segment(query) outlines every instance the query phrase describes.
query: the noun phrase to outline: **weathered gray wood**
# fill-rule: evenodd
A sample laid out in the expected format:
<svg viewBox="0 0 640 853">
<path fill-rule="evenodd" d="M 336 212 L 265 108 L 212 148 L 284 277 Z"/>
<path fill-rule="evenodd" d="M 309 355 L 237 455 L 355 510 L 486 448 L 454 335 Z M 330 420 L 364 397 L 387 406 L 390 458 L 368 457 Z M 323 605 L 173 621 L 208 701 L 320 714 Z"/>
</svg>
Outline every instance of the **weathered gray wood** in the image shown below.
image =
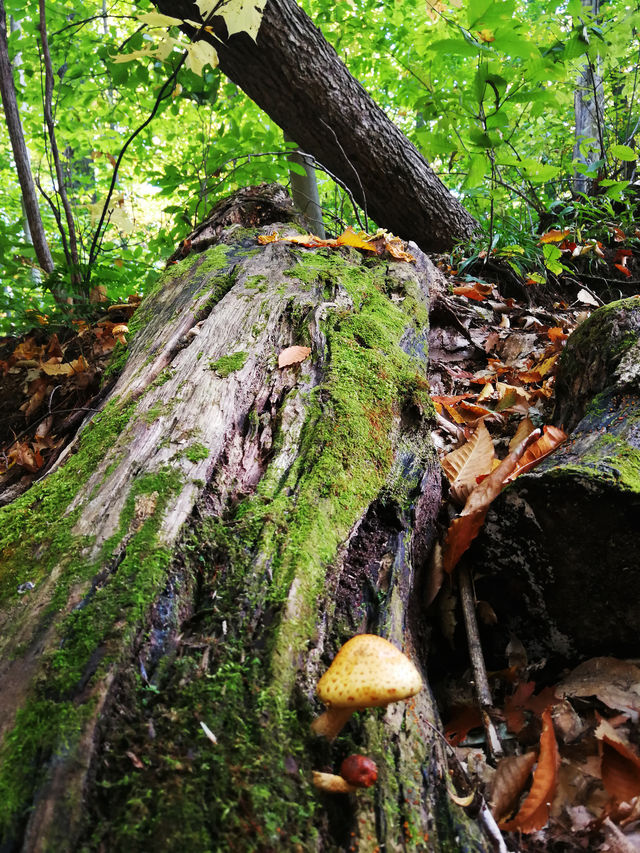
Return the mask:
<svg viewBox="0 0 640 853">
<path fill-rule="evenodd" d="M 474 554 L 477 575 L 476 594 L 494 605 L 504 637 L 513 630 L 535 656 L 586 654 L 637 655 L 640 650 L 637 627 L 640 614 L 637 591 L 640 580 L 640 543 L 637 534 L 640 511 L 640 299 L 626 299 L 597 310 L 570 337 L 559 364 L 555 421 L 570 432 L 568 441 L 531 473 L 518 478 L 494 504 Z"/>
<path fill-rule="evenodd" d="M 428 283 L 437 272 L 420 252 L 417 265 L 364 258 L 352 250 L 314 252 L 279 242 L 259 248 L 255 232 L 230 227 L 219 243 L 174 265 L 137 312 L 127 362 L 102 412 L 90 421 L 57 470 L 0 513 L 0 726 L 4 734 L 0 758 L 2 850 L 277 850 L 402 849 L 412 850 L 487 849 L 475 825 L 451 799 L 441 743 L 428 724 L 438 719 L 428 688 L 412 702 L 356 715 L 333 745 L 310 734 L 309 723 L 319 709 L 314 686 L 342 642 L 359 630 L 390 638 L 423 667 L 426 652 L 414 590 L 431 540 L 439 501 L 439 469 L 429 436 L 431 410 L 425 383 Z M 380 782 L 368 792 L 329 799 L 310 787 L 311 769 L 335 769 L 348 752 L 365 752 L 380 764 Z M 291 344 L 310 345 L 312 355 L 298 366 L 278 369 L 277 352 Z M 29 580 L 36 587 L 21 596 L 17 587 Z"/>
</svg>

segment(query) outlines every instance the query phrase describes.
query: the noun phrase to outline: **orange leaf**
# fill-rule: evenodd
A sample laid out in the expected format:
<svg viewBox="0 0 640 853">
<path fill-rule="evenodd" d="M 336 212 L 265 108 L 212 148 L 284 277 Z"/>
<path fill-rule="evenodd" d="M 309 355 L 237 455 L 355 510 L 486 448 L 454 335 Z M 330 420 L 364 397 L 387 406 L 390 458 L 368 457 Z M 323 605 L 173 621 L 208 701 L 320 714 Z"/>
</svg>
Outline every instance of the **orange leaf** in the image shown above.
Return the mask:
<svg viewBox="0 0 640 853">
<path fill-rule="evenodd" d="M 355 233 L 351 227 L 349 227 L 339 236 L 338 236 L 335 242 L 338 246 L 344 245 L 362 249 L 376 253 L 376 248 L 366 241 L 366 238 L 360 235 Z"/>
<path fill-rule="evenodd" d="M 569 334 L 565 333 L 561 327 L 553 327 L 548 329 L 546 333 L 550 340 L 555 342 L 558 341 L 562 341 L 567 339 L 568 335 Z"/>
<path fill-rule="evenodd" d="M 615 268 L 617 269 L 626 276 L 629 277 L 631 276 L 631 271 L 625 266 L 621 264 L 614 264 Z"/>
<path fill-rule="evenodd" d="M 471 491 L 460 516 L 453 521 L 448 530 L 443 553 L 443 567 L 446 573 L 450 573 L 481 529 L 489 506 L 505 485 L 505 481 L 511 474 L 529 445 L 539 437 L 539 430 L 534 430 L 482 482 Z"/>
<path fill-rule="evenodd" d="M 601 741 L 601 772 L 603 785 L 609 794 L 618 802 L 630 802 L 636 796 L 640 794 L 640 757 L 612 726 L 602 718 L 595 732 L 596 737 Z"/>
<path fill-rule="evenodd" d="M 278 367 L 281 368 L 302 362 L 310 355 L 311 350 L 310 348 L 296 345 L 286 348 L 280 352 L 278 360 Z"/>
<path fill-rule="evenodd" d="M 521 808 L 513 820 L 501 824 L 501 828 L 506 831 L 521 831 L 526 834 L 539 830 L 547 823 L 552 799 L 557 785 L 557 773 L 559 762 L 558 748 L 554 732 L 550 709 L 548 708 L 542 713 L 542 732 L 540 738 L 540 752 L 530 791 Z"/>
<path fill-rule="evenodd" d="M 541 236 L 539 243 L 542 244 L 549 243 L 560 242 L 566 238 L 570 233 L 570 229 L 556 230 L 558 229 L 552 229 Z"/>
<path fill-rule="evenodd" d="M 453 294 L 465 296 L 476 301 L 483 301 L 493 292 L 493 285 L 477 282 L 472 285 L 468 284 L 456 286 L 453 289 Z"/>
<path fill-rule="evenodd" d="M 538 464 L 541 460 L 552 452 L 567 439 L 567 434 L 561 429 L 554 426 L 544 426 L 542 435 L 532 444 L 528 448 L 519 461 L 512 474 L 508 477 L 506 482 L 510 482 L 518 476 L 530 470 Z"/>
<path fill-rule="evenodd" d="M 452 746 L 456 746 L 465 740 L 470 730 L 482 726 L 482 718 L 478 706 L 465 706 L 455 710 L 453 717 L 446 725 L 444 729 L 445 736 Z"/>
</svg>

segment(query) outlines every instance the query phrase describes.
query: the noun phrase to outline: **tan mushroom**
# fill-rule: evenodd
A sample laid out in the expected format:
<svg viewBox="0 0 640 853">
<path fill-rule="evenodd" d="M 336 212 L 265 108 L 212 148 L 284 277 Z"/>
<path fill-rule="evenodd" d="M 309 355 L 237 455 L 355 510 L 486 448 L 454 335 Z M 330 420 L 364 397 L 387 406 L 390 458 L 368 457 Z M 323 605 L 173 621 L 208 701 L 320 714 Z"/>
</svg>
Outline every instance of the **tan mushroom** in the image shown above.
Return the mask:
<svg viewBox="0 0 640 853">
<path fill-rule="evenodd" d="M 127 334 L 129 330 L 127 324 L 117 324 L 113 326 L 111 332 L 112 336 L 125 346 L 126 343 L 126 339 L 125 335 Z"/>
<path fill-rule="evenodd" d="M 312 731 L 333 740 L 355 711 L 373 707 L 383 707 L 393 702 L 405 699 L 418 693 L 423 687 L 421 677 L 413 663 L 389 641 L 375 635 L 361 634 L 350 639 L 339 651 L 330 667 L 320 680 L 317 687 L 317 696 L 328 706 L 326 711 L 312 723 Z"/>
<path fill-rule="evenodd" d="M 357 790 L 357 787 L 349 783 L 341 776 L 335 774 L 317 771 L 312 771 L 312 777 L 313 785 L 320 790 L 329 793 L 351 793 Z"/>
</svg>

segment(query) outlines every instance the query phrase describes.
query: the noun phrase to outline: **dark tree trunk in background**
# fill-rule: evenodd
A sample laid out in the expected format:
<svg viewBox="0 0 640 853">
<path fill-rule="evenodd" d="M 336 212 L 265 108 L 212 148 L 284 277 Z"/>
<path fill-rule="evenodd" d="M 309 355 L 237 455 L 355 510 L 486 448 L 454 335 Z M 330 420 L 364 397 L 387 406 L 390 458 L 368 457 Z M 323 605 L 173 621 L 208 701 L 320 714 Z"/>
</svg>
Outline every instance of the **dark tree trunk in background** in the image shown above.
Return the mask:
<svg viewBox="0 0 640 853">
<path fill-rule="evenodd" d="M 318 679 L 344 641 L 359 631 L 379 633 L 404 649 L 425 674 L 426 651 L 419 588 L 422 565 L 431 544 L 440 498 L 440 468 L 430 438 L 431 410 L 426 379 L 428 284 L 439 274 L 419 251 L 417 264 L 364 258 L 353 250 L 304 250 L 282 242 L 259 247 L 255 231 L 237 230 L 244 217 L 228 204 L 221 218 L 194 234 L 191 254 L 172 266 L 132 319 L 128 360 L 102 411 L 86 425 L 58 467 L 0 513 L 0 846 L 3 851 L 277 851 L 398 850 L 415 851 L 488 850 L 474 821 L 451 799 L 443 747 L 430 726 L 438 719 L 428 686 L 411 701 L 355 715 L 333 745 L 311 734 L 310 722 L 321 709 L 314 695 Z M 311 770 L 337 770 L 342 759 L 354 751 L 372 756 L 380 768 L 377 786 L 353 795 L 322 796 L 310 785 Z M 245 190 L 244 224 L 261 224 L 269 210 L 291 217 L 280 187 L 271 198 Z M 300 364 L 278 369 L 277 354 L 291 344 L 309 345 L 312 354 Z"/>
<path fill-rule="evenodd" d="M 221 70 L 267 113 L 305 151 L 311 154 L 348 186 L 359 203 L 365 203 L 368 215 L 379 225 L 406 239 L 414 240 L 424 251 L 442 251 L 450 249 L 456 241 L 469 238 L 477 223 L 444 186 L 418 151 L 384 113 L 357 80 L 353 78 L 335 51 L 294 0 L 268 0 L 256 43 L 243 32 L 226 40 L 213 42 L 219 54 Z M 197 6 L 184 0 L 155 0 L 162 13 L 201 21 Z"/>
</svg>

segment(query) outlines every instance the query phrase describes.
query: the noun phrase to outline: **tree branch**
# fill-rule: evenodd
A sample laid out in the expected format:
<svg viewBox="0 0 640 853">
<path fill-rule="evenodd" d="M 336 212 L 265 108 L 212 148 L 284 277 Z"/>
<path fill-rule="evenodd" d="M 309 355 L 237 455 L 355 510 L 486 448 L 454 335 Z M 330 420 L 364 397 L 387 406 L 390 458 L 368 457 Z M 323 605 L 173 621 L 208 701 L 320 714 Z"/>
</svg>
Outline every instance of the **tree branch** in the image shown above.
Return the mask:
<svg viewBox="0 0 640 853">
<path fill-rule="evenodd" d="M 0 89 L 7 127 L 14 157 L 27 220 L 38 264 L 47 273 L 52 273 L 54 266 L 42 221 L 27 149 L 20 119 L 8 47 L 4 0 L 0 0 Z"/>
<path fill-rule="evenodd" d="M 45 81 L 44 114 L 58 186 L 57 191 L 63 207 L 67 224 L 69 243 L 67 252 L 65 248 L 65 255 L 72 270 L 72 281 L 76 284 L 80 282 L 76 232 L 73 216 L 66 192 L 64 177 L 55 134 L 55 127 L 52 114 L 53 72 L 46 31 L 46 14 L 44 0 L 39 0 L 39 18 L 38 27 L 42 47 L 45 70 Z"/>
</svg>

